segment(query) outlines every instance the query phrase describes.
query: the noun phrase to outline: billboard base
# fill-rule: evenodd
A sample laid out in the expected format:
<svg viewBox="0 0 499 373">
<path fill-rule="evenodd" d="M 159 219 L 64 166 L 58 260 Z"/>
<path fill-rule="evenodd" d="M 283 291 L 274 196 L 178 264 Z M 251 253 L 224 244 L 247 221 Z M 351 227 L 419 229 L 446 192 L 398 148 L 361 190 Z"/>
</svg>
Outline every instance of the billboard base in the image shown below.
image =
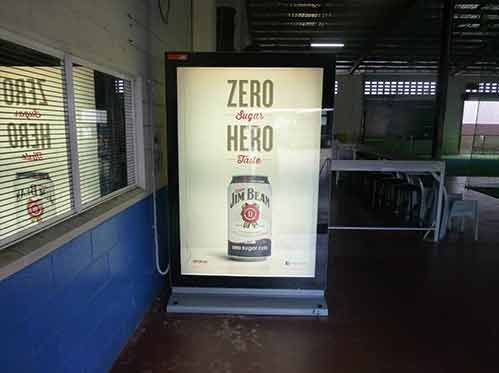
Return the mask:
<svg viewBox="0 0 499 373">
<path fill-rule="evenodd" d="M 167 306 L 167 312 L 172 313 L 207 314 L 261 315 L 300 316 L 328 316 L 327 304 L 322 290 L 298 290 L 280 289 L 210 288 L 178 287 L 173 287 Z"/>
</svg>

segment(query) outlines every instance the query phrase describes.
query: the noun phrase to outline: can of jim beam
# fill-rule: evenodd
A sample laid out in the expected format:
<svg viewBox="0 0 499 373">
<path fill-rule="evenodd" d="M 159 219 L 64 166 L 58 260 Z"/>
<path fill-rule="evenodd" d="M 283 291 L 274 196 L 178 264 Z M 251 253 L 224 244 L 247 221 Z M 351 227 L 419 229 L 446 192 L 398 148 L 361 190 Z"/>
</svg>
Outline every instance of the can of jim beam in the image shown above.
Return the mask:
<svg viewBox="0 0 499 373">
<path fill-rule="evenodd" d="M 259 261 L 267 259 L 271 254 L 271 221 L 272 217 L 271 206 L 271 189 L 268 177 L 264 176 L 233 176 L 228 188 L 228 257 L 232 259 L 246 261 Z"/>
</svg>

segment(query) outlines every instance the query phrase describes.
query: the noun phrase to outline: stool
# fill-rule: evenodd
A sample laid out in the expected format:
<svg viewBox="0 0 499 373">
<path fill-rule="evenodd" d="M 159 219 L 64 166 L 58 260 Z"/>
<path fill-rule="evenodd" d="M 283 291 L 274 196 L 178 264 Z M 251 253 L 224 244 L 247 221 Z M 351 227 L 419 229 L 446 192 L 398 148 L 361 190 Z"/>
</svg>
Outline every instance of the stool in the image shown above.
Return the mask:
<svg viewBox="0 0 499 373">
<path fill-rule="evenodd" d="M 380 188 L 378 188 L 378 192 L 377 199 L 380 207 L 389 208 L 394 207 L 396 210 L 397 200 L 397 196 L 395 187 L 398 185 L 407 183 L 407 180 L 401 178 L 395 177 L 380 179 Z"/>
<path fill-rule="evenodd" d="M 395 186 L 396 192 L 398 197 L 397 200 L 397 212 L 399 213 L 404 210 L 403 207 L 405 207 L 405 210 L 403 214 L 401 214 L 402 218 L 407 221 L 416 221 L 419 226 L 422 222 L 423 206 L 423 192 L 421 186 L 416 185 L 414 184 L 406 183 Z"/>
<path fill-rule="evenodd" d="M 474 223 L 474 240 L 478 240 L 479 213 L 478 204 L 478 200 L 457 200 L 452 202 L 450 210 L 448 224 L 448 228 L 451 228 L 453 218 L 461 218 L 461 227 L 460 231 L 464 233 L 464 220 L 467 216 L 472 219 Z"/>
</svg>

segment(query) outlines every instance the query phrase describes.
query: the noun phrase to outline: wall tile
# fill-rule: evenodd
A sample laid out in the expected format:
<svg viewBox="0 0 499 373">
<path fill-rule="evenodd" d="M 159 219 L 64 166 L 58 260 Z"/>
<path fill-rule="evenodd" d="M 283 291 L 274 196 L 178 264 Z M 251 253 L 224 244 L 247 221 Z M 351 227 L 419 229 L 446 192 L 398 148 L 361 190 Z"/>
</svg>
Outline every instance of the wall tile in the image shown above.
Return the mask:
<svg viewBox="0 0 499 373">
<path fill-rule="evenodd" d="M 87 232 L 65 245 L 63 250 L 57 250 L 53 255 L 53 263 L 55 283 L 59 287 L 66 285 L 83 269 L 89 265 L 92 259 L 91 234 Z"/>
<path fill-rule="evenodd" d="M 8 324 L 2 324 L 2 332 L 0 340 L 0 371 L 5 372 L 21 372 L 29 370 L 28 364 L 31 364 L 31 360 L 32 342 L 29 337 L 29 331 L 27 327 L 22 324 L 16 327 Z"/>
<path fill-rule="evenodd" d="M 93 255 L 95 259 L 102 255 L 106 253 L 111 249 L 118 243 L 119 237 L 119 231 L 118 224 L 119 220 L 114 217 L 107 221 L 102 223 L 92 231 L 92 237 Z"/>
<path fill-rule="evenodd" d="M 129 275 L 129 267 L 131 264 L 128 259 L 128 256 L 125 247 L 127 245 L 121 245 L 113 248 L 109 253 L 109 259 L 111 275 L 113 277 L 125 277 Z"/>
<path fill-rule="evenodd" d="M 85 318 L 85 311 L 90 303 L 92 298 L 102 286 L 104 286 L 109 279 L 109 273 L 107 257 L 102 257 L 97 260 L 86 267 L 73 279 L 65 286 L 49 301 L 33 305 L 28 312 L 30 316 L 26 322 L 29 326 L 34 344 L 34 354 L 38 354 L 44 343 L 49 339 L 67 329 L 73 323 L 78 323 L 82 317 Z"/>
<path fill-rule="evenodd" d="M 57 335 L 54 335 L 48 338 L 33 359 L 29 360 L 25 359 L 25 368 L 29 368 L 29 372 L 49 372 L 53 373 L 64 372 L 60 364 L 61 362 L 61 356 L 63 353 L 63 346 L 61 345 Z"/>
<path fill-rule="evenodd" d="M 28 267 L 0 282 L 0 325 L 8 325 L 17 324 L 23 321 L 27 316 L 27 312 L 32 305 L 42 301 L 52 296 L 55 291 L 52 270 L 52 256 L 47 256 Z"/>
</svg>

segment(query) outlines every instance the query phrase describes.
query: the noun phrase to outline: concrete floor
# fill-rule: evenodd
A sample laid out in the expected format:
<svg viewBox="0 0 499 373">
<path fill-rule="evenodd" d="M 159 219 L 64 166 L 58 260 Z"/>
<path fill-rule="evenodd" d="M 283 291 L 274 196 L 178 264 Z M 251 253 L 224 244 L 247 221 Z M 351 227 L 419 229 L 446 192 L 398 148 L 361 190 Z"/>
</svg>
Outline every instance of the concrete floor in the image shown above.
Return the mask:
<svg viewBox="0 0 499 373">
<path fill-rule="evenodd" d="M 329 261 L 328 296 L 330 316 L 325 319 L 205 316 L 177 316 L 163 313 L 164 300 L 158 299 L 114 365 L 112 372 L 208 372 L 212 373 L 257 372 L 289 373 L 294 372 L 394 372 L 398 373 L 463 372 L 499 372 L 499 200 L 470 191 L 466 197 L 479 199 L 481 214 L 481 241 L 473 242 L 470 235 L 452 235 L 438 246 L 421 241 L 420 236 L 406 233 L 355 232 L 340 232 L 333 235 Z"/>
</svg>

